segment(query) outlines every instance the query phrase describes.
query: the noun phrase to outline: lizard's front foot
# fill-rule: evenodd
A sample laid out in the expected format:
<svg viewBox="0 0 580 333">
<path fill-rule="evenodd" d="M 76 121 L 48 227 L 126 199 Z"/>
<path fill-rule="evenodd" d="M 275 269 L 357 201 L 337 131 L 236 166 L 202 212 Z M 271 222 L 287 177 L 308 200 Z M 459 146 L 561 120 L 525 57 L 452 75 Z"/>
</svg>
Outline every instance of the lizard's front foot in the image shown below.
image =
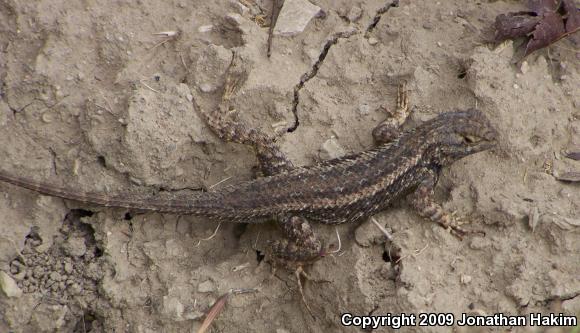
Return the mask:
<svg viewBox="0 0 580 333">
<path fill-rule="evenodd" d="M 457 237 L 462 240 L 464 236 L 469 234 L 478 233 L 485 235 L 484 231 L 472 231 L 464 229 L 461 225 L 464 224 L 455 215 L 447 212 L 437 203 L 433 199 L 433 191 L 437 178 L 436 173 L 430 170 L 415 191 L 409 195 L 410 201 L 412 205 L 420 216 L 427 218 L 448 230 Z"/>
<path fill-rule="evenodd" d="M 390 117 L 375 127 L 372 132 L 372 136 L 377 144 L 382 144 L 390 142 L 397 138 L 401 133 L 400 129 L 410 115 L 409 100 L 408 92 L 406 88 L 406 81 L 402 81 L 398 86 L 397 105 L 395 112 L 388 112 Z"/>
<path fill-rule="evenodd" d="M 461 240 L 463 240 L 463 237 L 470 234 L 480 234 L 485 236 L 485 232 L 481 230 L 467 230 L 463 228 L 463 225 L 466 224 L 463 220 L 459 218 L 453 213 L 450 214 L 442 210 L 436 214 L 435 214 L 430 217 L 431 220 L 439 224 L 446 229 L 452 234 Z"/>
</svg>

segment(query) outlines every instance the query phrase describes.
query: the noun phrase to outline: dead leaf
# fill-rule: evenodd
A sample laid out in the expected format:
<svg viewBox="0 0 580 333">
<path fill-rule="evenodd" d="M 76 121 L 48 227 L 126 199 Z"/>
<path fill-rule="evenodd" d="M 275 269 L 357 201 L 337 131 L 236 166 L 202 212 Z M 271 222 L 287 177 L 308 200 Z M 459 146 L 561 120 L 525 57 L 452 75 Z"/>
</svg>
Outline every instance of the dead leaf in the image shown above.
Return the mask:
<svg viewBox="0 0 580 333">
<path fill-rule="evenodd" d="M 496 17 L 495 28 L 496 28 L 495 41 L 497 43 L 501 42 L 507 39 L 511 39 L 525 36 L 532 32 L 537 24 L 540 22 L 541 17 L 531 16 L 529 12 L 514 12 L 516 13 L 501 14 Z"/>
<path fill-rule="evenodd" d="M 565 152 L 564 153 L 565 157 L 566 157 L 573 160 L 580 161 L 580 148 L 575 149 L 577 150 L 569 150 Z"/>
<path fill-rule="evenodd" d="M 558 9 L 560 1 L 558 0 L 529 0 L 528 3 L 528 8 L 533 12 L 540 16 L 545 14 L 547 13 L 554 12 Z"/>
<path fill-rule="evenodd" d="M 578 182 L 580 182 L 580 172 L 576 171 L 567 171 L 569 172 L 565 172 L 559 173 L 554 175 L 555 178 L 561 181 Z"/>
<path fill-rule="evenodd" d="M 534 51 L 547 46 L 559 39 L 563 35 L 566 33 L 565 27 L 562 18 L 559 14 L 554 12 L 545 14 L 541 20 L 536 26 L 533 32 L 533 36 L 528 42 L 524 56 L 526 56 Z"/>
<path fill-rule="evenodd" d="M 528 39 L 525 45 L 524 57 L 537 50 L 550 45 L 560 39 L 570 35 L 576 32 L 580 29 L 580 12 L 576 7 L 574 0 L 529 0 L 528 5 L 529 11 L 514 12 L 505 14 L 501 14 L 496 17 L 495 26 L 495 42 L 499 43 L 507 39 L 511 39 L 523 37 Z"/>
<path fill-rule="evenodd" d="M 580 11 L 574 4 L 573 0 L 563 0 L 563 7 L 566 14 L 567 12 L 566 27 L 566 33 L 570 34 L 577 31 L 580 27 Z"/>
<path fill-rule="evenodd" d="M 547 223 L 545 224 L 553 223 L 559 227 L 564 230 L 572 230 L 580 227 L 580 219 L 576 219 L 559 215 L 555 213 L 549 213 L 542 216 L 542 223 Z"/>
</svg>

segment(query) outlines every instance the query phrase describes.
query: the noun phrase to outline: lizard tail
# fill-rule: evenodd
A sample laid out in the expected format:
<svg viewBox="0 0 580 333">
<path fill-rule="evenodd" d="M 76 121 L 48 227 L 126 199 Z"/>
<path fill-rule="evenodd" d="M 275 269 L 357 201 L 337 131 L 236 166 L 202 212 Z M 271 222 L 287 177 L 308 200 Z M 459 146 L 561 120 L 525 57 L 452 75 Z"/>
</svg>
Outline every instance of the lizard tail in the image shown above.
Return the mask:
<svg viewBox="0 0 580 333">
<path fill-rule="evenodd" d="M 44 182 L 40 182 L 27 178 L 15 176 L 0 170 L 0 181 L 4 182 L 34 191 L 41 194 L 100 206 L 133 209 L 145 211 L 154 211 L 158 212 L 201 215 L 206 215 L 200 201 L 203 193 L 189 194 L 186 199 L 184 196 L 168 198 L 161 198 L 136 194 L 129 195 L 125 194 L 110 195 L 67 188 Z"/>
</svg>

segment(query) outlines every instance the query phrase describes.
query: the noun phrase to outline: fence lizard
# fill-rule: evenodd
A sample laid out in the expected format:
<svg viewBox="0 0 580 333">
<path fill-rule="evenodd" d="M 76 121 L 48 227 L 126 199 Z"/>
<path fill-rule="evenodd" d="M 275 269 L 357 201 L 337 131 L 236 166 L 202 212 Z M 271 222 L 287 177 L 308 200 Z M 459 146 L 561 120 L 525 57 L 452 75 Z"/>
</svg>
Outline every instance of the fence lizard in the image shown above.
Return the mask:
<svg viewBox="0 0 580 333">
<path fill-rule="evenodd" d="M 393 116 L 377 126 L 372 133 L 378 146 L 373 149 L 306 167 L 294 167 L 277 146 L 274 139 L 256 129 L 250 129 L 237 120 L 228 102 L 245 76 L 233 60 L 226 78 L 221 107 L 211 111 L 199 110 L 207 123 L 218 136 L 228 141 L 253 145 L 265 177 L 243 182 L 208 192 L 201 192 L 183 197 L 167 199 L 121 195 L 110 196 L 97 193 L 86 193 L 31 180 L 0 171 L 0 180 L 47 195 L 98 205 L 177 214 L 194 214 L 221 221 L 245 223 L 273 219 L 278 221 L 285 235 L 284 239 L 272 243 L 273 256 L 279 261 L 298 268 L 323 256 L 326 250 L 309 225 L 309 221 L 327 224 L 350 223 L 366 218 L 384 209 L 392 202 L 406 195 L 420 216 L 427 218 L 460 235 L 465 232 L 458 224 L 455 218 L 431 199 L 441 168 L 463 157 L 492 148 L 496 143 L 497 133 L 483 113 L 474 109 L 464 111 L 443 113 L 409 131 L 399 132 L 399 128 L 409 114 L 405 88 L 399 90 L 398 109 Z M 298 280 L 304 271 L 296 269 Z"/>
</svg>

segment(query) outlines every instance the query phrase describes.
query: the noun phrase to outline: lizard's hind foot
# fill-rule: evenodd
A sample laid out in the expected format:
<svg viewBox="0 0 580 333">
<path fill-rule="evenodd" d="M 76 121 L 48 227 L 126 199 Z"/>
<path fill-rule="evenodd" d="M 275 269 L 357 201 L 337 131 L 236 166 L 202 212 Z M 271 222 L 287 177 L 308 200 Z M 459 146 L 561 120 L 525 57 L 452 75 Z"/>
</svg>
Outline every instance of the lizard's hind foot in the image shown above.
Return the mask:
<svg viewBox="0 0 580 333">
<path fill-rule="evenodd" d="M 294 273 L 297 281 L 299 291 L 301 295 L 301 298 L 305 306 L 310 314 L 314 317 L 315 317 L 312 310 L 309 305 L 306 299 L 303 288 L 302 282 L 302 278 L 303 278 L 308 281 L 311 281 L 317 283 L 328 283 L 332 282 L 330 280 L 322 279 L 315 279 L 313 278 L 305 272 L 302 266 L 299 266 L 295 271 Z"/>
<path fill-rule="evenodd" d="M 303 288 L 303 278 L 315 282 L 331 282 L 327 280 L 319 280 L 311 278 L 304 270 L 305 266 L 311 264 L 324 256 L 327 252 L 322 243 L 317 237 L 306 219 L 297 216 L 283 217 L 279 220 L 286 235 L 285 239 L 274 241 L 271 245 L 271 253 L 274 266 L 282 266 L 294 272 L 302 300 L 310 314 L 314 316 L 312 311 L 306 300 Z"/>
</svg>

